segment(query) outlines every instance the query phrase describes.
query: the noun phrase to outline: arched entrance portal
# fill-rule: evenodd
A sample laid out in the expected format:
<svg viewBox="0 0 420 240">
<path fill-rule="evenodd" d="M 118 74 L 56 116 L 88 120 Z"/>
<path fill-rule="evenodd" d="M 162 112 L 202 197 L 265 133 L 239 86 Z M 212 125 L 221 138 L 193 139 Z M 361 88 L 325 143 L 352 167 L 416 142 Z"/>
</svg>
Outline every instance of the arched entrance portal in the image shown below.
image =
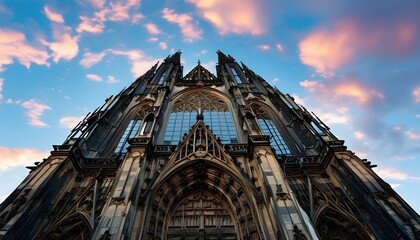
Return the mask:
<svg viewBox="0 0 420 240">
<path fill-rule="evenodd" d="M 182 201 L 170 215 L 168 225 L 166 237 L 168 240 L 177 239 L 204 239 L 236 239 L 236 233 L 233 219 L 225 205 L 211 193 L 200 190 L 195 193 L 182 200 Z"/>
<path fill-rule="evenodd" d="M 146 232 L 146 239 L 262 239 L 256 212 L 256 204 L 251 184 L 244 178 L 225 166 L 220 160 L 196 159 L 185 159 L 175 171 L 165 177 L 157 187 L 154 196 L 151 196 L 150 219 Z"/>
</svg>

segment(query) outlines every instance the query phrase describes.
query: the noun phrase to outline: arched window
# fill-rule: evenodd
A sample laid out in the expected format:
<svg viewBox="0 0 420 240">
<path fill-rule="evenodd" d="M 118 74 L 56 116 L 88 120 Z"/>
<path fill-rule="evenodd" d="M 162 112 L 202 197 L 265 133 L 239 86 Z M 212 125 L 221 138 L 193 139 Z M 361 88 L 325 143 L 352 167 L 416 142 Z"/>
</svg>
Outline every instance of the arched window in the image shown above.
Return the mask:
<svg viewBox="0 0 420 240">
<path fill-rule="evenodd" d="M 284 140 L 278 129 L 270 116 L 262 107 L 256 104 L 255 103 L 252 107 L 253 110 L 256 115 L 258 123 L 263 133 L 263 134 L 271 136 L 270 137 L 270 144 L 275 151 L 277 155 L 291 155 L 290 149 L 289 149 Z"/>
<path fill-rule="evenodd" d="M 127 152 L 127 147 L 129 146 L 128 139 L 133 138 L 136 134 L 142 122 L 142 120 L 140 119 L 134 119 L 130 121 L 121 138 L 115 150 L 115 154 L 116 156 L 123 155 Z"/>
<path fill-rule="evenodd" d="M 203 121 L 216 136 L 220 139 L 223 144 L 234 143 L 238 142 L 231 114 L 226 103 L 210 93 L 197 91 L 190 94 L 186 94 L 181 98 L 176 101 L 173 105 L 171 114 L 170 114 L 164 138 L 164 144 L 169 144 L 174 145 L 181 141 L 183 137 L 197 121 L 197 115 L 203 115 Z"/>
<path fill-rule="evenodd" d="M 231 65 L 230 69 L 237 84 L 239 84 L 243 83 L 242 80 L 239 75 L 235 68 L 232 66 Z"/>
<path fill-rule="evenodd" d="M 164 71 L 161 75 L 159 79 L 158 85 L 159 84 L 163 84 L 167 76 L 168 72 L 169 69 L 164 69 Z"/>
<path fill-rule="evenodd" d="M 114 152 L 115 156 L 120 156 L 124 157 L 127 151 L 127 147 L 129 146 L 128 140 L 136 136 L 147 135 L 151 130 L 153 123 L 154 119 L 154 115 L 151 111 L 151 106 L 144 106 L 129 123 L 118 143 L 116 148 Z"/>
</svg>

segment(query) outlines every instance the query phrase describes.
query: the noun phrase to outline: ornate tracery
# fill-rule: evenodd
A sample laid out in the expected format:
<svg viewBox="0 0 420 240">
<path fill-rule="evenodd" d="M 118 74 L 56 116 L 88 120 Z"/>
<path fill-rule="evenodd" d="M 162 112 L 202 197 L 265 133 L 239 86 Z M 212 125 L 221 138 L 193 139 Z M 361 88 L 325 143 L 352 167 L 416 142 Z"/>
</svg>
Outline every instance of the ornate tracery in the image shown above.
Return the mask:
<svg viewBox="0 0 420 240">
<path fill-rule="evenodd" d="M 222 100 L 216 96 L 208 92 L 200 91 L 193 91 L 195 92 L 185 94 L 174 102 L 171 114 L 170 114 L 164 138 L 164 142 L 167 144 L 177 144 L 196 122 L 198 118 L 204 119 L 203 121 L 223 143 L 229 143 L 237 141 L 236 133 L 230 111 L 228 105 Z"/>
</svg>

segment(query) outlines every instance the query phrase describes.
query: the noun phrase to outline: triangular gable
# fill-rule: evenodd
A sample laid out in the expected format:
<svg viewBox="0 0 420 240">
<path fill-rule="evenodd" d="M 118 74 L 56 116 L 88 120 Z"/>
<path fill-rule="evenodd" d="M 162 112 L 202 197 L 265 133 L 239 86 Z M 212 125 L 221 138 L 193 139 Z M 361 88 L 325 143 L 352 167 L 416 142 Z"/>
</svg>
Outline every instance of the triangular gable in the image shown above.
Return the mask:
<svg viewBox="0 0 420 240">
<path fill-rule="evenodd" d="M 224 163 L 228 163 L 229 157 L 215 136 L 204 124 L 200 119 L 193 127 L 185 137 L 179 146 L 171 156 L 169 162 L 175 163 L 184 159 L 192 159 L 190 160 L 199 159 L 218 159 Z"/>
<path fill-rule="evenodd" d="M 216 80 L 217 77 L 208 70 L 201 65 L 199 61 L 197 65 L 197 66 L 192 69 L 188 74 L 184 76 L 183 81 L 212 81 Z"/>
</svg>

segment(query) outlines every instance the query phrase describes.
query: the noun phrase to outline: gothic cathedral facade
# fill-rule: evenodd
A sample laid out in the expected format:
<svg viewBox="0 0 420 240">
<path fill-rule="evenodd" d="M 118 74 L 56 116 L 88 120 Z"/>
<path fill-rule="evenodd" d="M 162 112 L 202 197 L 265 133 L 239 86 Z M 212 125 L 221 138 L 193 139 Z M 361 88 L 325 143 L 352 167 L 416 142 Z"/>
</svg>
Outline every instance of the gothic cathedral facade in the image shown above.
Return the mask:
<svg viewBox="0 0 420 240">
<path fill-rule="evenodd" d="M 343 140 L 337 139 L 323 122 L 288 95 L 271 86 L 244 64 L 238 64 L 233 57 L 218 51 L 218 62 L 215 75 L 199 64 L 184 76 L 179 52 L 167 57 L 161 64 L 157 64 L 118 94 L 105 100 L 105 104 L 84 118 L 61 145 L 55 145 L 49 157 L 31 167 L 29 175 L 0 206 L 0 239 L 166 239 L 373 239 L 420 239 L 420 217 L 396 192 L 371 169 L 376 166 L 347 150 Z"/>
</svg>

